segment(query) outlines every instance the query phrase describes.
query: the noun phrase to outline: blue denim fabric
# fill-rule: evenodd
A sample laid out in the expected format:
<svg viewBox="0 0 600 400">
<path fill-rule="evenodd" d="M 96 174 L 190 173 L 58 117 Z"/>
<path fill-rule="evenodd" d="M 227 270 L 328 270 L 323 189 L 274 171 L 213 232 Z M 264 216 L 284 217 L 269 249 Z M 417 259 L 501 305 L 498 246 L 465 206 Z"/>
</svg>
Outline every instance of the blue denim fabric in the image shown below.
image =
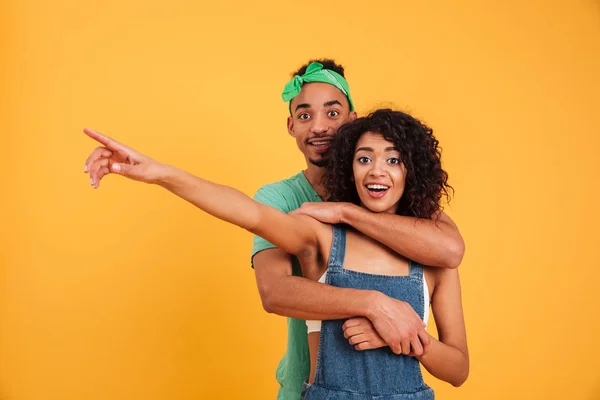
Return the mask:
<svg viewBox="0 0 600 400">
<path fill-rule="evenodd" d="M 319 352 L 317 361 L 315 382 L 310 385 L 304 384 L 302 399 L 309 400 L 434 400 L 434 391 L 424 383 L 417 358 L 394 354 L 388 347 L 358 352 L 344 337 L 342 327 L 344 320 L 322 321 Z M 343 269 L 346 244 L 346 231 L 336 224 L 333 228 L 333 241 L 328 268 L 326 283 L 338 287 L 377 290 L 389 296 L 409 303 L 420 316 L 424 316 L 423 279 L 423 267 L 417 263 L 410 261 L 410 276 L 395 276 L 379 275 Z"/>
</svg>

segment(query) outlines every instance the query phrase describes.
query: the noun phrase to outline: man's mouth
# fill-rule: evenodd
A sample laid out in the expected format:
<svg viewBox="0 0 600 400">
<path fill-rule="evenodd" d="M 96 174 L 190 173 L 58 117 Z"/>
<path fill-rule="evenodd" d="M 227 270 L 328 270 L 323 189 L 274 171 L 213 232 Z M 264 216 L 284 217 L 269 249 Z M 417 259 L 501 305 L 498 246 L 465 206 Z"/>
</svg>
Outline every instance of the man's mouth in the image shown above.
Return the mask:
<svg viewBox="0 0 600 400">
<path fill-rule="evenodd" d="M 323 138 L 325 139 L 316 139 L 309 141 L 309 145 L 319 152 L 324 152 L 329 149 L 332 139 L 328 138 L 327 139 Z"/>
</svg>

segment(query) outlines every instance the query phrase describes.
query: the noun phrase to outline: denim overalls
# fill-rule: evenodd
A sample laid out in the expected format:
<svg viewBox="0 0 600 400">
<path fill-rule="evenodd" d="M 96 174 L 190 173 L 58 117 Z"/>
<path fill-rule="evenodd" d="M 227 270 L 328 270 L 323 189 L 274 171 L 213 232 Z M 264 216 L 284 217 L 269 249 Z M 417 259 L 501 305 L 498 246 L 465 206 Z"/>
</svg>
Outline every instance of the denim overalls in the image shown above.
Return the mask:
<svg viewBox="0 0 600 400">
<path fill-rule="evenodd" d="M 424 383 L 417 358 L 394 354 L 389 347 L 362 351 L 358 351 L 344 338 L 342 326 L 345 320 L 329 320 L 322 323 L 315 381 L 312 385 L 304 383 L 302 400 L 430 400 L 434 399 L 434 391 Z M 424 314 L 423 269 L 420 264 L 410 261 L 410 276 L 385 276 L 343 269 L 346 244 L 346 232 L 344 228 L 334 224 L 333 229 L 333 240 L 326 278 L 326 284 L 339 287 L 376 290 L 389 296 L 409 303 L 422 319 Z"/>
</svg>

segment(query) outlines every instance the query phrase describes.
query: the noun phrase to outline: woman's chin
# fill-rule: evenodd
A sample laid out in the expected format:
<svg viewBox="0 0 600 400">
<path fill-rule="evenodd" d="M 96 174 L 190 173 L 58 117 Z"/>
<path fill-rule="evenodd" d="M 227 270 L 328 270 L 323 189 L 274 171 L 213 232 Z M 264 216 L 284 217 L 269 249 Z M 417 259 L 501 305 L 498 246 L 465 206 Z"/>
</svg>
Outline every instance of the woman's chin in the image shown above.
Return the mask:
<svg viewBox="0 0 600 400">
<path fill-rule="evenodd" d="M 371 201 L 373 200 L 369 200 L 365 201 L 361 201 L 361 206 L 372 212 L 378 213 L 385 212 L 390 208 L 390 206 L 386 204 L 382 204 L 381 202 Z"/>
</svg>

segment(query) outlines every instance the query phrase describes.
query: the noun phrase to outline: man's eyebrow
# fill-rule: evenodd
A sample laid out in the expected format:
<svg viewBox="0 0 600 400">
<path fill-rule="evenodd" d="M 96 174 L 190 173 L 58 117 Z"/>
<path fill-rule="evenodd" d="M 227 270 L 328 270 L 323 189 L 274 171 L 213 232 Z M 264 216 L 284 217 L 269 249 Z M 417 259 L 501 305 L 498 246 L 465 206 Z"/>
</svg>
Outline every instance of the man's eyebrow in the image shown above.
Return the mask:
<svg viewBox="0 0 600 400">
<path fill-rule="evenodd" d="M 325 103 L 324 104 L 325 108 L 326 107 L 332 106 L 338 104 L 336 105 L 342 106 L 342 104 L 337 100 L 333 100 L 329 101 Z"/>
<path fill-rule="evenodd" d="M 296 106 L 295 111 L 299 111 L 297 110 L 301 108 L 307 109 L 305 108 L 309 108 L 311 107 L 310 104 L 306 103 L 301 103 Z"/>
</svg>

